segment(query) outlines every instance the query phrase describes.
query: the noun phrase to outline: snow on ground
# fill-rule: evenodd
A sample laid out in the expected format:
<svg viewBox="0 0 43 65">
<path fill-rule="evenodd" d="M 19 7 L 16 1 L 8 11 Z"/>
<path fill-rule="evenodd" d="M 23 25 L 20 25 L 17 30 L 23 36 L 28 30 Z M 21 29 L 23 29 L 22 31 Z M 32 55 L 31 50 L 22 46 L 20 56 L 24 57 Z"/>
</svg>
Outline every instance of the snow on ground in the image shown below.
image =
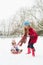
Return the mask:
<svg viewBox="0 0 43 65">
<path fill-rule="evenodd" d="M 25 65 L 23 64 L 28 65 L 26 64 L 31 65 L 43 65 L 43 37 L 39 37 L 37 42 L 38 43 L 34 45 L 34 46 L 36 50 L 36 56 L 34 57 L 33 58 L 31 54 L 28 55 L 26 54 L 27 50 L 27 42 L 25 45 L 24 43 L 22 47 L 20 47 L 24 50 L 23 51 L 22 53 L 17 55 L 11 54 L 10 49 L 11 51 L 11 43 L 14 38 L 0 38 L 0 65 Z M 17 43 L 20 39 L 21 38 L 15 38 L 15 39 Z M 27 38 L 27 40 L 28 40 L 28 39 Z"/>
</svg>

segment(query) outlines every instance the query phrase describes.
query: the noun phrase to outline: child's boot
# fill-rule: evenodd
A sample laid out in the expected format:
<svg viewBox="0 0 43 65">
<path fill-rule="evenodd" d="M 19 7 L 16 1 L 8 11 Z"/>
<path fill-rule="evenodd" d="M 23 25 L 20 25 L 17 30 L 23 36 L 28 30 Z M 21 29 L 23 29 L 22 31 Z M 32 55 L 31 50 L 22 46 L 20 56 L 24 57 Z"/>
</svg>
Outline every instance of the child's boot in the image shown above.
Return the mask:
<svg viewBox="0 0 43 65">
<path fill-rule="evenodd" d="M 32 53 L 31 52 L 31 49 L 29 47 L 27 53 L 28 54 Z"/>
<path fill-rule="evenodd" d="M 35 49 L 33 47 L 32 52 L 32 56 L 35 56 Z"/>
</svg>

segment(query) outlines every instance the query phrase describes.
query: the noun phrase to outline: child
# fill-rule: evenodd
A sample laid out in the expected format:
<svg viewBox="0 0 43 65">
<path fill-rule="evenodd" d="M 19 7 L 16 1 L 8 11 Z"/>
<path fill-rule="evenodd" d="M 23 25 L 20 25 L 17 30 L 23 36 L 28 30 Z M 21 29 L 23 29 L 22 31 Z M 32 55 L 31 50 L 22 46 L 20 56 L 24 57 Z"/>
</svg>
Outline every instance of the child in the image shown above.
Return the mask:
<svg viewBox="0 0 43 65">
<path fill-rule="evenodd" d="M 24 35 L 21 41 L 25 41 L 27 37 L 28 34 L 30 38 L 28 41 L 28 46 L 27 50 L 28 48 L 27 54 L 30 54 L 32 50 L 32 56 L 35 56 L 35 49 L 33 45 L 34 45 L 35 42 L 36 44 L 38 37 L 38 35 L 34 29 L 30 26 L 30 22 L 26 21 L 22 24 L 24 24 L 24 32 L 25 30 Z M 21 47 L 23 43 L 21 43 L 20 45 Z"/>
<path fill-rule="evenodd" d="M 22 52 L 23 51 L 19 49 L 17 44 L 16 43 L 14 39 L 12 42 L 13 49 L 12 47 L 11 51 L 13 54 L 17 54 Z"/>
</svg>

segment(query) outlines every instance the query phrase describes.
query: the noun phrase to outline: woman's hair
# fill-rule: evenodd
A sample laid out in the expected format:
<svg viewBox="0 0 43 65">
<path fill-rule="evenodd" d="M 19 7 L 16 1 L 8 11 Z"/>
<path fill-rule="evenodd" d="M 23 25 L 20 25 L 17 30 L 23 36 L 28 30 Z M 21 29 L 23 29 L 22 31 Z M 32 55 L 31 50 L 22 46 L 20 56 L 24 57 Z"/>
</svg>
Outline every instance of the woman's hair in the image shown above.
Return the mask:
<svg viewBox="0 0 43 65">
<path fill-rule="evenodd" d="M 28 29 L 24 28 L 24 36 L 27 36 L 27 30 Z"/>
</svg>

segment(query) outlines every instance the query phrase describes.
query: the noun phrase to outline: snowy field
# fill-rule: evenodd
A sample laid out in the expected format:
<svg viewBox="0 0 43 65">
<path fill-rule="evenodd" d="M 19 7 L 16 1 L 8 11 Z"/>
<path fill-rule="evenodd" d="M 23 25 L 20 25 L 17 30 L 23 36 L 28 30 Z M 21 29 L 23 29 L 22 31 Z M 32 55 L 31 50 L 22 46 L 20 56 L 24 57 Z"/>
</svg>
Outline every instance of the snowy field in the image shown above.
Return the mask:
<svg viewBox="0 0 43 65">
<path fill-rule="evenodd" d="M 23 52 L 22 53 L 17 55 L 11 54 L 10 49 L 11 51 L 11 43 L 14 38 L 0 38 L 0 65 L 43 65 L 43 37 L 39 37 L 37 42 L 38 43 L 34 45 L 34 46 L 36 50 L 36 54 L 35 52 L 36 56 L 34 57 L 33 58 L 31 54 L 27 55 L 29 54 L 25 54 L 27 53 L 27 41 L 25 45 L 24 43 L 21 48 L 23 49 Z M 15 38 L 15 39 L 17 43 L 20 39 L 21 38 Z M 27 40 L 28 40 L 28 39 L 27 38 Z"/>
</svg>

